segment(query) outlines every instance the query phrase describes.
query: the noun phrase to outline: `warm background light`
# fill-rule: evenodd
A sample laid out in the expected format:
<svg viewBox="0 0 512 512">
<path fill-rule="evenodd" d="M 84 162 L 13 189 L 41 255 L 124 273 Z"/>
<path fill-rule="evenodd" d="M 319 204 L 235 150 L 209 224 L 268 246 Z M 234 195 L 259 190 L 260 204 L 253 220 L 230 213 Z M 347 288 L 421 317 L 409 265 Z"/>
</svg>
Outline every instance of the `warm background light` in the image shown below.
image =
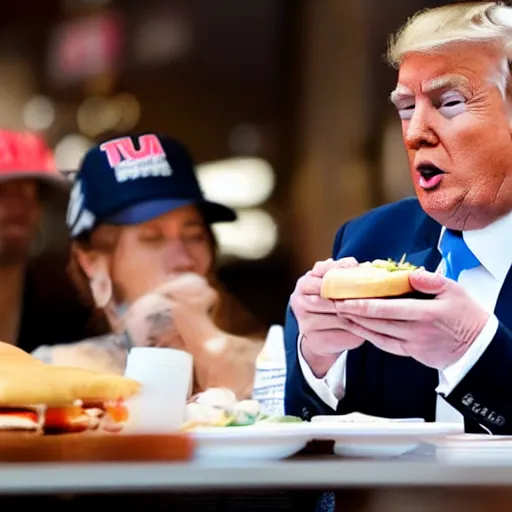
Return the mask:
<svg viewBox="0 0 512 512">
<path fill-rule="evenodd" d="M 276 223 L 270 214 L 260 209 L 251 209 L 238 212 L 238 217 L 237 221 L 230 223 L 221 223 L 213 226 L 214 231 L 218 240 L 220 252 L 221 256 L 240 258 L 250 260 L 258 260 L 266 257 L 272 252 L 276 245 L 278 240 L 278 231 Z"/>
<path fill-rule="evenodd" d="M 259 158 L 233 158 L 215 162 L 198 165 L 198 174 L 201 185 L 205 193 L 211 200 L 227 204 L 235 208 L 244 208 L 256 206 L 265 202 L 272 194 L 275 184 L 274 171 L 268 162 Z"/>
</svg>

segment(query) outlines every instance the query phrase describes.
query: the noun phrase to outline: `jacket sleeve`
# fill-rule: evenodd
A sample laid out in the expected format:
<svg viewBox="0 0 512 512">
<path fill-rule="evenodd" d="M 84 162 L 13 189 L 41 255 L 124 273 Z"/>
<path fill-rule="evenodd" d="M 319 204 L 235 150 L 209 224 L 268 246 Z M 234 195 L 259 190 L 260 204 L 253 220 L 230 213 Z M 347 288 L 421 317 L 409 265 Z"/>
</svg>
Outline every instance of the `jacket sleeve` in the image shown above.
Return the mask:
<svg viewBox="0 0 512 512">
<path fill-rule="evenodd" d="M 300 367 L 298 356 L 298 339 L 299 333 L 298 324 L 294 314 L 289 304 L 286 313 L 284 338 L 285 338 L 286 359 L 287 369 L 285 391 L 285 413 L 291 415 L 298 416 L 305 420 L 309 420 L 314 415 L 333 414 L 333 410 L 319 398 L 315 392 L 306 381 Z M 340 250 L 341 242 L 346 225 L 344 225 L 337 232 L 333 246 L 332 258 L 336 258 Z"/>
<path fill-rule="evenodd" d="M 445 399 L 467 419 L 475 422 L 493 434 L 500 435 L 512 435 L 512 331 L 500 323 L 494 338 L 480 358 L 456 387 Z"/>
</svg>

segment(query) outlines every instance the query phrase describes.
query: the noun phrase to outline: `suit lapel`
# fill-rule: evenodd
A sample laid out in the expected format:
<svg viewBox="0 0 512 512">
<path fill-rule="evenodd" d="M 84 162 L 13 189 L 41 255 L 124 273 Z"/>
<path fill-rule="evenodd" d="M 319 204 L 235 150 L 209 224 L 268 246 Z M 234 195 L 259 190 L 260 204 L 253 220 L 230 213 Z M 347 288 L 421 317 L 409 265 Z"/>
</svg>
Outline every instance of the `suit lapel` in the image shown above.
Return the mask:
<svg viewBox="0 0 512 512">
<path fill-rule="evenodd" d="M 424 267 L 428 271 L 435 272 L 441 260 L 441 255 L 437 248 L 438 243 L 441 230 L 441 225 L 426 215 L 420 225 L 415 238 L 414 243 L 415 250 L 406 255 L 406 260 L 413 265 Z"/>
<path fill-rule="evenodd" d="M 512 316 L 510 313 L 512 306 L 512 269 L 509 269 L 509 271 L 499 294 L 495 309 L 495 314 L 498 319 L 506 326 L 510 329 L 512 329 Z"/>
</svg>

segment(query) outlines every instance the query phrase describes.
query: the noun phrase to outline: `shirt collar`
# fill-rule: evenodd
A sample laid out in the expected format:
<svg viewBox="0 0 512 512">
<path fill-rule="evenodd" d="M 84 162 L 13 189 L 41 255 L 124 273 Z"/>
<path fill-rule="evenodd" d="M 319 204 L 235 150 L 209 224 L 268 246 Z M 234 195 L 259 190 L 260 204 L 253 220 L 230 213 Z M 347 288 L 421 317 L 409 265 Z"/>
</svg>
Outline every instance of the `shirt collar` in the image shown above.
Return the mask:
<svg viewBox="0 0 512 512">
<path fill-rule="evenodd" d="M 512 264 L 512 211 L 491 224 L 481 229 L 466 231 L 463 232 L 463 238 L 468 247 L 486 269 L 492 274 L 494 278 L 500 282 L 504 282 Z M 441 231 L 438 247 L 445 232 L 446 228 L 444 226 Z"/>
</svg>

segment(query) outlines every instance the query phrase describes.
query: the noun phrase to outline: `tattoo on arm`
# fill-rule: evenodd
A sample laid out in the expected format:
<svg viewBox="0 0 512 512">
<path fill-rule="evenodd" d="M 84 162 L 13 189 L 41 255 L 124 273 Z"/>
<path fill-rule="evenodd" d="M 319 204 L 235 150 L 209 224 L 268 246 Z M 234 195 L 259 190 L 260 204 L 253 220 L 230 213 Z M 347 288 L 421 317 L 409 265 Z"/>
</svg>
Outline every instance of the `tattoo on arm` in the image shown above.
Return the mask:
<svg viewBox="0 0 512 512">
<path fill-rule="evenodd" d="M 168 334 L 172 327 L 172 322 L 171 313 L 170 309 L 160 311 L 156 312 L 147 316 L 146 321 L 148 325 L 148 330 L 147 341 L 150 346 L 157 344 L 162 335 Z"/>
<path fill-rule="evenodd" d="M 113 334 L 105 337 L 110 338 L 114 345 L 124 350 L 128 351 L 134 346 L 132 342 L 131 337 L 127 331 L 121 334 Z"/>
</svg>

